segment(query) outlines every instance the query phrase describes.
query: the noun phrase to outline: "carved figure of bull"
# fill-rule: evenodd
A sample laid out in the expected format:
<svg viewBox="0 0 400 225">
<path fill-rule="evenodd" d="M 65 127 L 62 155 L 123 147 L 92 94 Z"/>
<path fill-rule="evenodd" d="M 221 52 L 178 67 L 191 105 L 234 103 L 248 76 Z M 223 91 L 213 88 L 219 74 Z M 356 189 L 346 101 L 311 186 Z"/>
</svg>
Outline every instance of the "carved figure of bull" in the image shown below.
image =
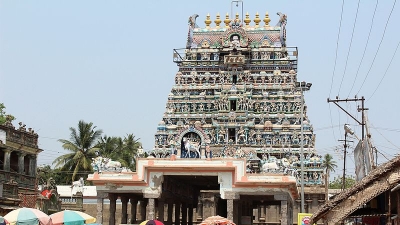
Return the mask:
<svg viewBox="0 0 400 225">
<path fill-rule="evenodd" d="M 279 169 L 279 167 L 276 162 L 267 162 L 263 164 L 262 167 L 262 171 L 264 172 L 268 172 L 275 171 Z"/>
<path fill-rule="evenodd" d="M 105 158 L 105 166 L 108 170 L 112 168 L 112 169 L 116 170 L 121 168 L 121 163 L 117 161 L 113 161 L 113 160 L 107 158 L 106 160 Z"/>
<path fill-rule="evenodd" d="M 198 143 L 191 142 L 188 138 L 184 137 L 183 140 L 184 145 L 185 149 L 187 152 L 185 157 L 188 158 L 190 158 L 190 153 L 193 152 L 197 154 L 198 155 L 194 157 L 200 157 L 200 144 Z"/>
</svg>

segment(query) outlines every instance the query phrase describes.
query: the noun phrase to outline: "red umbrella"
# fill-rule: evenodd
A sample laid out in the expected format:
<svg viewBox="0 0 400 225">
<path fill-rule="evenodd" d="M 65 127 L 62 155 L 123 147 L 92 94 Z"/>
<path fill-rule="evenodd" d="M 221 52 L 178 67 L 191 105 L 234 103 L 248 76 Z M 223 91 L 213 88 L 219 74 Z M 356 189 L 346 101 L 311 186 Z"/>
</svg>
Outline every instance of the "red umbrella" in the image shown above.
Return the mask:
<svg viewBox="0 0 400 225">
<path fill-rule="evenodd" d="M 202 223 L 201 221 L 200 225 L 236 225 L 236 224 L 226 218 L 219 216 L 213 216 L 206 218 Z"/>
<path fill-rule="evenodd" d="M 157 220 L 146 220 L 144 221 L 139 224 L 140 225 L 164 225 L 161 221 Z"/>
</svg>

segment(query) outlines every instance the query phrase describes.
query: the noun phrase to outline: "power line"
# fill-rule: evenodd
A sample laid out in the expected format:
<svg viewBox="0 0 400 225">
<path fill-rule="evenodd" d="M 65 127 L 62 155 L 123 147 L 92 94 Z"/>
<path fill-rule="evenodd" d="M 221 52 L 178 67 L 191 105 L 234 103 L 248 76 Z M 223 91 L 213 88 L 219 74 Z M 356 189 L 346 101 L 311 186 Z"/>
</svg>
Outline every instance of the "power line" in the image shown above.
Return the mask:
<svg viewBox="0 0 400 225">
<path fill-rule="evenodd" d="M 382 130 L 394 132 L 400 132 L 400 129 L 386 128 L 379 127 L 369 126 L 372 128 Z"/>
<path fill-rule="evenodd" d="M 369 98 L 369 100 L 372 98 L 382 82 L 386 75 L 392 63 L 393 59 L 394 59 L 397 52 L 398 48 L 400 44 L 400 41 L 399 41 L 392 57 L 387 68 L 386 69 L 383 76 L 380 81 L 376 88 L 372 94 Z"/>
<path fill-rule="evenodd" d="M 323 130 L 335 128 L 340 126 L 341 125 L 337 125 L 333 126 L 328 126 L 319 128 L 315 128 L 314 131 L 318 131 Z"/>
<path fill-rule="evenodd" d="M 368 71 L 362 83 L 360 88 L 357 93 L 358 94 L 361 90 L 371 70 L 377 56 L 380 49 L 382 43 L 385 36 L 386 30 L 390 19 L 395 6 L 397 0 L 394 1 L 394 2 L 391 10 L 385 25 L 384 31 L 381 39 L 376 52 L 373 59 L 371 63 Z"/>
<path fill-rule="evenodd" d="M 331 125 L 332 128 L 335 127 L 339 126 L 337 125 L 335 126 L 333 125 L 332 112 L 330 105 L 331 104 L 328 104 L 329 106 L 330 119 Z M 332 131 L 334 140 L 338 139 L 336 137 L 335 130 L 336 129 L 331 129 Z"/>
<path fill-rule="evenodd" d="M 352 43 L 354 35 L 355 27 L 356 27 L 356 23 L 358 16 L 360 1 L 361 0 L 359 0 L 357 6 L 355 18 L 354 20 L 352 32 L 349 46 L 345 63 L 344 71 L 342 77 L 338 92 L 338 96 L 339 96 L 343 81 L 346 73 L 348 62 L 349 57 L 351 48 L 352 47 Z"/>
<path fill-rule="evenodd" d="M 375 7 L 371 21 L 371 25 L 369 31 L 369 32 L 363 53 L 361 60 L 357 69 L 357 71 L 351 88 L 349 92 L 348 96 L 350 96 L 350 94 L 353 89 L 357 79 L 359 72 L 360 69 L 366 52 L 367 47 L 369 42 L 372 29 L 375 16 L 379 0 L 377 0 L 375 6 Z"/>
<path fill-rule="evenodd" d="M 376 149 L 375 149 L 378 153 L 382 155 L 386 160 L 390 160 L 386 157 L 386 154 L 384 154 Z"/>
<path fill-rule="evenodd" d="M 394 150 L 398 151 L 399 149 L 398 148 L 383 146 L 385 145 L 380 145 L 376 144 L 376 146 L 383 148 L 389 149 L 390 150 Z"/>
<path fill-rule="evenodd" d="M 341 13 L 339 27 L 337 38 L 336 45 L 336 51 L 335 56 L 334 65 L 331 81 L 331 85 L 329 95 L 330 97 L 332 89 L 333 85 L 333 81 L 335 73 L 337 61 L 338 52 L 339 40 L 341 31 L 341 27 L 343 15 L 344 7 L 344 0 L 342 2 Z"/>
<path fill-rule="evenodd" d="M 398 149 L 400 149 L 399 147 L 394 144 L 389 140 L 380 132 L 376 129 L 375 130 L 372 126 L 372 128 L 376 131 L 389 143 Z"/>
</svg>

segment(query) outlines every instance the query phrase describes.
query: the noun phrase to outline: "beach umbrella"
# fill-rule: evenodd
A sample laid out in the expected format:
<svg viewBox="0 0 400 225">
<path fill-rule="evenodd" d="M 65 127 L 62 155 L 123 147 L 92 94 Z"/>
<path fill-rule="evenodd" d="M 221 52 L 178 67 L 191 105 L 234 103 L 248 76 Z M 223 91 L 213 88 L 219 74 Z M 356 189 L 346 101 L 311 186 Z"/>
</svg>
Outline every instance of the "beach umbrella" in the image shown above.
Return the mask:
<svg viewBox="0 0 400 225">
<path fill-rule="evenodd" d="M 51 220 L 53 225 L 63 225 L 61 224 L 68 225 L 74 225 L 91 224 L 96 222 L 95 218 L 85 213 L 78 211 L 68 210 L 64 210 L 50 215 Z"/>
<path fill-rule="evenodd" d="M 4 225 L 8 222 L 3 218 L 5 217 L 0 216 L 0 225 Z"/>
<path fill-rule="evenodd" d="M 200 225 L 236 225 L 232 221 L 220 216 L 212 216 L 205 219 L 205 220 L 200 223 Z"/>
<path fill-rule="evenodd" d="M 146 220 L 142 222 L 138 225 L 164 225 L 164 223 L 158 220 Z"/>
<path fill-rule="evenodd" d="M 20 208 L 15 210 L 14 210 L 5 215 L 4 218 L 10 225 L 49 225 L 51 224 L 50 217 L 46 214 L 39 210 L 31 208 Z"/>
</svg>

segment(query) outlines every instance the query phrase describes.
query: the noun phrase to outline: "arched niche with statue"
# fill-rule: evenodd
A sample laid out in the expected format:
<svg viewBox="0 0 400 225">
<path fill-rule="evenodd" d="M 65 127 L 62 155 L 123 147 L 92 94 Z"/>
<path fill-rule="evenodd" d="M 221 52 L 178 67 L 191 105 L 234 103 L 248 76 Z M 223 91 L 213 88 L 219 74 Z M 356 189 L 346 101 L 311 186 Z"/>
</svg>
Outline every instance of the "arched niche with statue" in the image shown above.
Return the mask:
<svg viewBox="0 0 400 225">
<path fill-rule="evenodd" d="M 233 28 L 229 29 L 224 33 L 223 42 L 223 46 L 226 47 L 236 48 L 247 47 L 249 42 L 248 37 L 246 32 L 243 28 L 239 27 L 237 28 Z"/>
<path fill-rule="evenodd" d="M 202 129 L 200 128 L 189 127 L 189 128 L 182 130 L 179 135 L 178 134 L 175 142 L 178 144 L 178 150 L 179 150 L 177 154 L 180 158 L 204 158 L 204 154 L 205 146 L 206 145 L 210 143 L 210 141 L 208 137 Z"/>
</svg>

